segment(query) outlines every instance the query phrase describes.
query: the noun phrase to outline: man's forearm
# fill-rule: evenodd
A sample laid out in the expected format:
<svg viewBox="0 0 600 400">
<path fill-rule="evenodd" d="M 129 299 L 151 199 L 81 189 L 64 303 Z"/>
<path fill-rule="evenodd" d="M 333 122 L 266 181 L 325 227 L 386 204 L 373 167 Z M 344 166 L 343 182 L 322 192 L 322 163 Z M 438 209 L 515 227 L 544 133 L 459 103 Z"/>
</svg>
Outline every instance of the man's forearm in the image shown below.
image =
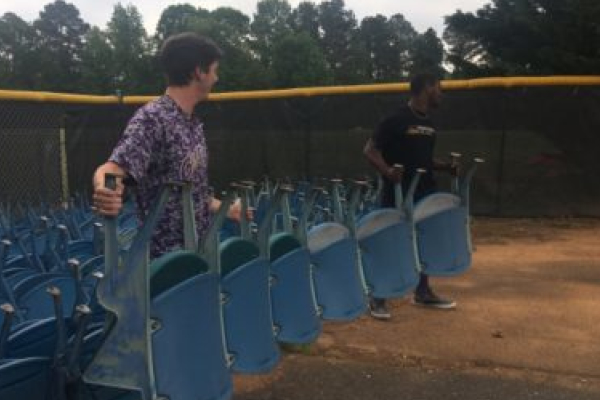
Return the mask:
<svg viewBox="0 0 600 400">
<path fill-rule="evenodd" d="M 389 172 L 390 166 L 386 163 L 380 151 L 375 148 L 371 140 L 369 140 L 366 145 L 363 152 L 368 161 L 380 174 L 385 175 Z"/>
</svg>

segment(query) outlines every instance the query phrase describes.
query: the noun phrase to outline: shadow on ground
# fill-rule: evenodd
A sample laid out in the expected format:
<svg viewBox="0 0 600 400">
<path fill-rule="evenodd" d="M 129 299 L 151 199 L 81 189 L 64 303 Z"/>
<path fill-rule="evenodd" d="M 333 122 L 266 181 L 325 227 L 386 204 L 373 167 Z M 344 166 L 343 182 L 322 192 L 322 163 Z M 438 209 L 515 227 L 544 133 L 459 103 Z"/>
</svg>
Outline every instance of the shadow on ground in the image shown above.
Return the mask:
<svg viewBox="0 0 600 400">
<path fill-rule="evenodd" d="M 427 400 L 448 399 L 475 400 L 524 400 L 528 399 L 553 400 L 598 400 L 600 392 L 588 387 L 588 381 L 569 377 L 570 383 L 560 382 L 548 375 L 516 373 L 499 368 L 493 369 L 444 369 L 388 366 L 379 364 L 349 360 L 334 360 L 316 356 L 292 356 L 287 358 L 284 364 L 277 373 L 278 378 L 260 388 L 248 390 L 235 396 L 235 400 L 364 400 L 395 399 Z"/>
<path fill-rule="evenodd" d="M 455 298 L 460 306 L 454 312 L 427 311 L 411 306 L 407 298 L 391 301 L 392 321 L 382 323 L 367 317 L 345 324 L 325 323 L 323 333 L 307 354 L 291 354 L 270 374 L 256 377 L 236 376 L 235 400 L 337 400 L 448 399 L 481 400 L 491 399 L 600 400 L 600 341 L 598 337 L 600 322 L 600 220 L 538 220 L 476 219 L 473 226 L 476 250 L 472 269 L 465 275 L 450 279 L 433 280 L 436 291 Z"/>
</svg>

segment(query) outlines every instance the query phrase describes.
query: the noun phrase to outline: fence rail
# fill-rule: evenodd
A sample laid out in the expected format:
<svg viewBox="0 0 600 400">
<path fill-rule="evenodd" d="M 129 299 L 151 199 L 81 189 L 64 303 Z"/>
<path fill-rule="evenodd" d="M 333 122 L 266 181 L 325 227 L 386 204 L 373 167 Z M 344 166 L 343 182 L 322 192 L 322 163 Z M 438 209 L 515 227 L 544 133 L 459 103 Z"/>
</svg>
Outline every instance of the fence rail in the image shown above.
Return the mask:
<svg viewBox="0 0 600 400">
<path fill-rule="evenodd" d="M 597 182 L 600 168 L 595 156 L 600 144 L 600 76 L 582 77 L 529 77 L 491 78 L 460 81 L 444 81 L 445 96 L 443 104 L 433 115 L 439 133 L 437 150 L 441 157 L 454 150 L 463 153 L 466 158 L 482 156 L 488 161 L 478 174 L 473 185 L 473 211 L 477 214 L 505 216 L 600 216 L 600 186 Z M 258 179 L 266 174 L 275 177 L 306 178 L 322 176 L 351 177 L 374 173 L 361 156 L 363 144 L 379 121 L 407 100 L 407 83 L 211 94 L 209 101 L 197 109 L 205 124 L 210 151 L 210 176 L 217 189 L 232 180 L 248 178 Z M 74 193 L 88 190 L 94 168 L 104 161 L 119 137 L 127 121 L 138 106 L 154 98 L 146 96 L 95 96 L 34 92 L 0 91 L 0 202 L 57 202 Z"/>
</svg>

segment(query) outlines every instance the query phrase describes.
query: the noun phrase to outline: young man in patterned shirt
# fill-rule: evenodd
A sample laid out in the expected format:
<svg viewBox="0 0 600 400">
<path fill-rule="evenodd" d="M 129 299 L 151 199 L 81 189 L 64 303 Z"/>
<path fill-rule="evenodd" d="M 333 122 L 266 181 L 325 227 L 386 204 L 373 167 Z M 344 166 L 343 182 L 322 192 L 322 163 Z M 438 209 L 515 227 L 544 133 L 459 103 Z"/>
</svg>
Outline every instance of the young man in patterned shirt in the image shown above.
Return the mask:
<svg viewBox="0 0 600 400">
<path fill-rule="evenodd" d="M 193 196 L 198 237 L 204 237 L 210 222 L 210 215 L 220 207 L 220 201 L 210 196 L 207 177 L 208 155 L 202 123 L 194 113 L 196 105 L 207 98 L 213 86 L 218 80 L 217 74 L 221 51 L 212 41 L 192 33 L 184 33 L 169 37 L 160 51 L 160 59 L 167 81 L 167 87 L 164 95 L 140 108 L 129 122 L 122 137 L 114 149 L 108 161 L 96 169 L 93 179 L 94 190 L 93 203 L 98 213 L 107 216 L 116 216 L 122 208 L 122 198 L 125 184 L 134 190 L 140 221 L 147 215 L 161 188 L 166 182 L 181 181 L 191 182 L 193 186 Z M 183 246 L 183 217 L 181 199 L 172 195 L 157 226 L 150 248 L 152 258 Z M 107 172 L 117 175 L 117 189 L 112 191 L 104 186 L 104 177 Z M 235 202 L 229 211 L 229 217 L 239 220 L 240 204 Z"/>
</svg>

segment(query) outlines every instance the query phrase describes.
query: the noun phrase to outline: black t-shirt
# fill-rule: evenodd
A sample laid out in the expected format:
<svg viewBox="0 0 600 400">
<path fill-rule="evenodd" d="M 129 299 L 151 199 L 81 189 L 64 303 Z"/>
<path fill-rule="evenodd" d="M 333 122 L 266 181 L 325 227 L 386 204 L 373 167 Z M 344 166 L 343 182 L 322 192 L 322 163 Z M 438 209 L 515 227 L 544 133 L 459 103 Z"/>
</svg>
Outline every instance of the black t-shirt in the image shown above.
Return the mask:
<svg viewBox="0 0 600 400">
<path fill-rule="evenodd" d="M 417 114 L 407 106 L 403 106 L 397 113 L 383 120 L 373 135 L 372 139 L 376 148 L 381 152 L 384 159 L 388 165 L 400 164 L 404 166 L 405 171 L 402 182 L 403 191 L 405 195 L 417 168 L 422 168 L 427 171 L 421 178 L 415 194 L 417 200 L 435 191 L 435 182 L 433 174 L 433 155 L 436 136 L 435 129 L 429 117 Z M 393 183 L 384 177 L 384 184 L 382 196 L 382 207 L 394 207 L 394 194 Z"/>
</svg>

